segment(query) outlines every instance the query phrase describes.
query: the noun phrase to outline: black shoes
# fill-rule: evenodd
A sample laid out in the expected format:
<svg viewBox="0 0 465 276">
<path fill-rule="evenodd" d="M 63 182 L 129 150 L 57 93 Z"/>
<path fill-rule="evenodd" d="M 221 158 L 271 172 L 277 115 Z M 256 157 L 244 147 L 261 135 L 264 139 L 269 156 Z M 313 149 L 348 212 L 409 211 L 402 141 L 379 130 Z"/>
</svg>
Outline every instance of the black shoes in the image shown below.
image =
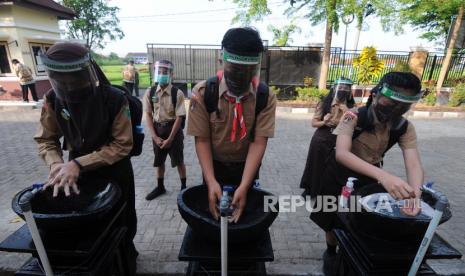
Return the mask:
<svg viewBox="0 0 465 276">
<path fill-rule="evenodd" d="M 323 274 L 326 276 L 332 276 L 336 275 L 338 269 L 337 264 L 337 253 L 335 252 L 331 252 L 327 250 L 326 249 L 323 255 Z"/>
<path fill-rule="evenodd" d="M 164 187 L 157 187 L 149 193 L 146 197 L 146 200 L 152 200 L 156 198 L 161 195 L 166 193 L 166 191 Z"/>
</svg>

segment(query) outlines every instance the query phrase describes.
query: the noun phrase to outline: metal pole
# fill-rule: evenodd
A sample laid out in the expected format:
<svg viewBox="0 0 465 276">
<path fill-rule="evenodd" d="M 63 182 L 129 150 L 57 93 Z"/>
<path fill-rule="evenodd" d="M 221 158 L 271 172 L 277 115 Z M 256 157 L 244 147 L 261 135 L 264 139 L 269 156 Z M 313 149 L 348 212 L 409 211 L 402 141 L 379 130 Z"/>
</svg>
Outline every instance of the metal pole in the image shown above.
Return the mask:
<svg viewBox="0 0 465 276">
<path fill-rule="evenodd" d="M 32 209 L 30 202 L 35 193 L 39 190 L 34 188 L 33 192 L 28 192 L 24 194 L 21 198 L 19 203 L 20 207 L 24 214 L 27 225 L 35 246 L 39 256 L 40 261 L 44 269 L 46 276 L 53 276 L 53 272 L 41 238 L 35 221 L 33 216 Z"/>
<path fill-rule="evenodd" d="M 223 276 L 227 276 L 228 274 L 228 218 L 223 216 L 221 216 L 221 275 Z"/>
<path fill-rule="evenodd" d="M 440 193 L 427 188 L 423 187 L 423 192 L 425 189 L 433 192 L 433 197 L 436 198 L 435 210 L 426 232 L 418 250 L 414 260 L 407 276 L 415 276 L 417 273 L 420 266 L 423 261 L 424 257 L 434 235 L 436 229 L 442 217 L 443 212 L 448 204 L 448 200 L 444 195 Z"/>
<path fill-rule="evenodd" d="M 346 50 L 347 36 L 348 28 L 348 24 L 345 24 L 345 29 L 344 46 L 343 52 L 342 69 L 342 75 L 344 75 L 345 69 L 345 58 Z"/>
</svg>

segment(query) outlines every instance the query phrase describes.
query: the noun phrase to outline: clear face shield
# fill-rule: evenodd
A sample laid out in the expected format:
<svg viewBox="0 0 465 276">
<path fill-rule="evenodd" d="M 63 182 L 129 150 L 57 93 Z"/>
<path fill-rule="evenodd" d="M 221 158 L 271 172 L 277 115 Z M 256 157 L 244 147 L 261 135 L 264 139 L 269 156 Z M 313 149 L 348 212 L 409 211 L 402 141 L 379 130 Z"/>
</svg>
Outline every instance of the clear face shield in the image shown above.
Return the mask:
<svg viewBox="0 0 465 276">
<path fill-rule="evenodd" d="M 260 54 L 253 56 L 246 56 L 229 53 L 227 50 L 223 50 L 223 68 L 225 81 L 229 91 L 232 95 L 238 96 L 243 94 L 249 91 L 251 84 L 253 89 L 255 93 L 259 83 L 260 71 Z"/>
<path fill-rule="evenodd" d="M 95 71 L 91 63 L 90 56 L 88 55 L 81 59 L 76 61 L 68 62 L 57 61 L 49 59 L 47 56 L 42 54 L 41 57 L 52 87 L 58 98 L 63 101 L 70 103 L 79 103 L 84 102 L 96 94 L 97 88 L 99 85 L 99 81 Z"/>
<path fill-rule="evenodd" d="M 167 85 L 171 82 L 171 78 L 173 70 L 173 68 L 172 64 L 164 63 L 157 61 L 155 62 L 154 69 L 153 82 L 162 85 Z"/>
<path fill-rule="evenodd" d="M 417 102 L 421 99 L 422 93 L 419 93 L 415 95 L 407 95 L 403 93 L 390 88 L 386 83 L 380 90 L 375 97 L 373 106 L 377 119 L 381 122 L 386 122 L 390 120 L 395 120 L 399 118 L 409 110 L 413 104 Z"/>
<path fill-rule="evenodd" d="M 352 95 L 352 87 L 353 83 L 351 80 L 345 79 L 340 79 L 335 82 L 334 92 L 335 91 L 334 101 L 341 102 L 343 103 L 350 99 Z"/>
</svg>

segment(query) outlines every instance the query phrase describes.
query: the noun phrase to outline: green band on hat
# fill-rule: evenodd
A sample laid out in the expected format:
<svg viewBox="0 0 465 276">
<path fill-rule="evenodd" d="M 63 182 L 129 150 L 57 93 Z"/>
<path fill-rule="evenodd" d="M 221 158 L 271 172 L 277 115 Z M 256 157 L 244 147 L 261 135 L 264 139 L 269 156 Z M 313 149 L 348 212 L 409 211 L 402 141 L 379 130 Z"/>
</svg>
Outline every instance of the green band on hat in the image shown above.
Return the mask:
<svg viewBox="0 0 465 276">
<path fill-rule="evenodd" d="M 394 100 L 406 103 L 415 103 L 419 101 L 421 99 L 422 93 L 418 93 L 417 95 L 412 96 L 404 95 L 403 93 L 397 92 L 387 87 L 387 85 L 384 85 L 380 92 L 382 95 Z"/>
<path fill-rule="evenodd" d="M 349 85 L 353 85 L 353 82 L 351 80 L 347 79 L 339 79 L 335 81 L 336 86 L 337 85 L 342 84 Z"/>
<path fill-rule="evenodd" d="M 82 70 L 85 68 L 90 66 L 91 64 L 89 55 L 87 55 L 83 58 L 79 60 L 71 62 L 62 62 L 49 59 L 46 55 L 42 54 L 41 53 L 40 57 L 43 64 L 45 68 L 52 71 L 61 72 L 73 72 Z"/>
<path fill-rule="evenodd" d="M 260 55 L 254 56 L 246 56 L 238 55 L 230 53 L 225 50 L 223 50 L 223 60 L 228 62 L 236 64 L 249 65 L 255 65 L 259 64 L 260 60 Z"/>
</svg>

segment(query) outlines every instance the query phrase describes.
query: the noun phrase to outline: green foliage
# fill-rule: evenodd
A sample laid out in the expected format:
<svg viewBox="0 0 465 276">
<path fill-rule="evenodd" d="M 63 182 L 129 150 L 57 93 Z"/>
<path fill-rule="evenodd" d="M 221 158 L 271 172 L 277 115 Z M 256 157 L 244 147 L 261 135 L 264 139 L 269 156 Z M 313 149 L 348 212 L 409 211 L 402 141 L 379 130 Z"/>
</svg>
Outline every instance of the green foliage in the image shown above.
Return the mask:
<svg viewBox="0 0 465 276">
<path fill-rule="evenodd" d="M 395 64 L 393 68 L 392 69 L 393 72 L 411 72 L 411 70 L 408 64 L 405 62 L 398 60 Z"/>
<path fill-rule="evenodd" d="M 433 91 L 430 91 L 422 100 L 422 102 L 429 106 L 434 106 L 436 103 L 437 97 L 436 99 L 436 94 L 433 89 Z"/>
<path fill-rule="evenodd" d="M 461 83 L 465 83 L 465 76 L 460 76 L 462 77 L 450 78 L 448 81 L 449 88 L 450 87 L 455 87 L 459 84 Z"/>
<path fill-rule="evenodd" d="M 232 1 L 239 6 L 238 7 L 242 9 L 237 11 L 235 16 L 232 21 L 234 23 L 239 23 L 244 26 L 248 26 L 253 21 L 261 21 L 264 16 L 271 14 L 271 11 L 268 6 L 267 0 L 234 0 Z"/>
<path fill-rule="evenodd" d="M 290 24 L 283 27 L 278 28 L 273 26 L 274 25 L 268 25 L 268 31 L 272 32 L 273 34 L 273 46 L 289 46 L 289 43 L 293 43 L 293 39 L 289 37 L 294 33 L 299 33 L 301 32 L 301 28 L 296 25 L 292 22 Z"/>
<path fill-rule="evenodd" d="M 123 79 L 122 72 L 125 65 L 124 66 L 121 62 L 119 65 L 102 65 L 100 66 L 106 76 L 112 84 L 121 85 L 122 85 L 123 81 Z M 147 65 L 142 65 L 136 64 L 136 67 L 139 71 L 139 87 L 144 88 L 146 88 L 150 86 L 150 78 L 148 70 Z"/>
<path fill-rule="evenodd" d="M 461 83 L 457 85 L 450 94 L 449 101 L 449 105 L 453 107 L 455 107 L 459 106 L 464 103 L 465 103 L 465 83 Z"/>
<path fill-rule="evenodd" d="M 120 8 L 108 6 L 108 0 L 61 0 L 62 4 L 74 10 L 77 15 L 77 18 L 66 22 L 67 34 L 69 38 L 84 40 L 88 48 L 92 49 L 103 48 L 105 44 L 105 39 L 114 40 L 123 38 L 124 34 L 119 25 L 119 20 L 117 16 L 118 9 Z"/>
<path fill-rule="evenodd" d="M 326 89 L 319 89 L 315 87 L 296 87 L 297 97 L 296 99 L 300 101 L 308 101 L 316 103 L 322 100 L 324 96 L 325 96 L 330 92 Z"/>
<path fill-rule="evenodd" d="M 404 0 L 398 0 L 401 8 L 397 18 L 398 23 L 405 25 L 407 23 L 413 26 L 415 30 L 422 30 L 425 32 L 419 37 L 432 41 L 438 41 L 445 42 L 452 22 L 451 20 L 452 16 L 457 15 L 460 5 L 463 4 L 461 0 Z"/>
<path fill-rule="evenodd" d="M 269 88 L 273 94 L 275 94 L 277 98 L 279 98 L 281 93 L 281 89 L 275 86 L 270 86 Z"/>
<path fill-rule="evenodd" d="M 384 68 L 384 62 L 381 60 L 379 60 L 376 54 L 376 49 L 373 47 L 365 47 L 362 51 L 360 55 L 353 60 L 353 65 L 355 69 L 358 69 L 357 77 L 357 81 L 362 84 L 371 84 L 372 80 L 380 76 L 381 73 Z"/>
</svg>

